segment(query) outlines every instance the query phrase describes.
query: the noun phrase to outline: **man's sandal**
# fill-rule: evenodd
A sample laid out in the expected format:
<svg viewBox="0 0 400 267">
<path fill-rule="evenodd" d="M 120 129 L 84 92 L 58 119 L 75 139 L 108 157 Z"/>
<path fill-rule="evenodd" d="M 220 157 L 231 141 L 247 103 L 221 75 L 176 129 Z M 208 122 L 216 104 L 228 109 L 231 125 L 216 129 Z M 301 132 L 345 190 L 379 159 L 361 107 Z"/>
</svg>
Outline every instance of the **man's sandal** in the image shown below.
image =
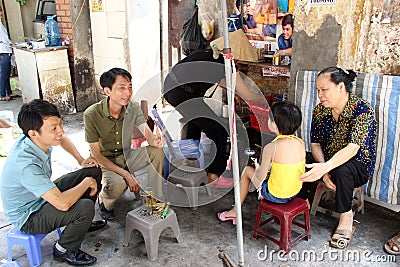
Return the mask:
<svg viewBox="0 0 400 267">
<path fill-rule="evenodd" d="M 355 228 L 353 225 L 352 230 L 338 229 L 336 229 L 334 234 L 331 239 L 330 242 L 331 247 L 342 249 L 346 248 L 348 245 L 350 241 L 355 230 Z"/>
<path fill-rule="evenodd" d="M 9 96 L 4 96 L 6 97 L 0 97 L 0 101 L 8 101 L 13 100 L 13 98 Z"/>
<path fill-rule="evenodd" d="M 398 233 L 398 234 L 387 241 L 386 242 L 384 245 L 384 249 L 386 253 L 393 255 L 400 255 L 400 233 Z M 393 250 L 394 247 L 397 247 L 398 251 Z"/>
</svg>

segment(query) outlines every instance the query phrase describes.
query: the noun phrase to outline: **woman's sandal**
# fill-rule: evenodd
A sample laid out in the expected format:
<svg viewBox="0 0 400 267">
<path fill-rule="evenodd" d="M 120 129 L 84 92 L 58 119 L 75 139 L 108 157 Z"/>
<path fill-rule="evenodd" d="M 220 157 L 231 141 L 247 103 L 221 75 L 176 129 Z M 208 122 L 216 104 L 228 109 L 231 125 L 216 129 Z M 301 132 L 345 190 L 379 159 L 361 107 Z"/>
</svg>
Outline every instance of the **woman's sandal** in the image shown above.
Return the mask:
<svg viewBox="0 0 400 267">
<path fill-rule="evenodd" d="M 236 225 L 236 217 L 226 217 L 225 214 L 226 216 L 226 211 L 220 213 L 219 212 L 217 216 L 219 220 L 223 222 L 227 221 L 232 220 L 233 225 Z"/>
<path fill-rule="evenodd" d="M 330 242 L 331 247 L 342 249 L 346 248 L 348 245 L 350 241 L 355 230 L 355 228 L 353 225 L 352 230 L 338 229 L 336 229 L 334 234 L 331 239 Z"/>
<path fill-rule="evenodd" d="M 398 234 L 387 241 L 386 242 L 384 245 L 384 249 L 386 253 L 393 255 L 400 255 L 400 233 L 398 233 Z M 397 247 L 398 251 L 393 250 L 394 247 Z"/>
</svg>

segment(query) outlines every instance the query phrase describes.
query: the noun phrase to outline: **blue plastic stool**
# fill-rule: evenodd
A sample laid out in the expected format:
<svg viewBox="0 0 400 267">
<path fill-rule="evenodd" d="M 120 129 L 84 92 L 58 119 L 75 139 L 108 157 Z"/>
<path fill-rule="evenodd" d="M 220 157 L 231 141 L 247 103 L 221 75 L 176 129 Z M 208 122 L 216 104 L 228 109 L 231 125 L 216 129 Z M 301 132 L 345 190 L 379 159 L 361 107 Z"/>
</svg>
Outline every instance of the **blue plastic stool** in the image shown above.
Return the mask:
<svg viewBox="0 0 400 267">
<path fill-rule="evenodd" d="M 26 251 L 30 266 L 39 266 L 42 262 L 42 256 L 40 248 L 40 244 L 42 240 L 47 234 L 29 234 L 22 232 L 16 228 L 12 228 L 7 234 L 8 257 L 8 261 L 12 263 L 12 247 L 15 245 L 19 245 L 24 247 Z M 61 232 L 60 228 L 57 228 L 58 235 L 61 236 Z"/>
<path fill-rule="evenodd" d="M 10 262 L 4 263 L 0 265 L 0 267 L 21 267 L 21 266 L 18 261 L 12 261 Z"/>
<path fill-rule="evenodd" d="M 204 169 L 205 165 L 204 160 L 204 154 L 201 146 L 199 140 L 189 139 L 181 140 L 172 141 L 172 146 L 174 149 L 174 153 L 170 153 L 168 146 L 164 146 L 164 152 L 165 156 L 164 160 L 163 175 L 164 179 L 168 179 L 170 171 L 170 163 L 175 159 L 181 159 L 185 158 L 190 159 L 197 159 L 199 162 L 200 168 Z"/>
</svg>

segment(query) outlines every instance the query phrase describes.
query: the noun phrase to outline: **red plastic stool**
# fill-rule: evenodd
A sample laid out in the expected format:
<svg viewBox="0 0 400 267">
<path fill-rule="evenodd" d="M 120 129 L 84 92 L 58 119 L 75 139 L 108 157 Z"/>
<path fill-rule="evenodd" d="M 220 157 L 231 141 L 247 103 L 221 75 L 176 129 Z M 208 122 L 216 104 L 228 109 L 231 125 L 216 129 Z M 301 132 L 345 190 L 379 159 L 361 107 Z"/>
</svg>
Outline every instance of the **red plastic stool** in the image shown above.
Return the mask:
<svg viewBox="0 0 400 267">
<path fill-rule="evenodd" d="M 258 235 L 264 237 L 268 238 L 278 245 L 279 245 L 280 249 L 284 251 L 285 254 L 289 252 L 292 245 L 305 237 L 308 239 L 310 238 L 310 218 L 307 203 L 305 200 L 298 198 L 294 198 L 294 199 L 284 204 L 278 204 L 263 200 L 259 204 L 255 222 L 253 234 L 253 238 L 257 238 Z M 269 222 L 273 220 L 277 222 L 278 218 L 281 226 L 280 229 L 280 241 L 259 230 L 259 226 L 260 227 Z M 306 230 L 292 241 L 291 235 L 292 227 L 292 223 Z M 297 221 L 293 220 L 297 215 L 302 214 L 300 213 L 304 213 L 305 224 L 301 223 Z M 264 212 L 270 213 L 272 216 L 265 220 L 261 221 L 263 211 Z"/>
</svg>

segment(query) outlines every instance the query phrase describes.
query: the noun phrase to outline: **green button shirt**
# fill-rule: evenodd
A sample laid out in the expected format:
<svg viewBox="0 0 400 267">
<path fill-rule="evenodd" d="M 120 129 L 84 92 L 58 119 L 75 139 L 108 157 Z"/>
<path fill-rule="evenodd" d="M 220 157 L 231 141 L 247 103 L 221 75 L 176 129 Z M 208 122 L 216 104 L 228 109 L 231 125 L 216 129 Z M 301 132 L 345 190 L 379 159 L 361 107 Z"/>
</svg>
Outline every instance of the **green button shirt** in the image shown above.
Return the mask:
<svg viewBox="0 0 400 267">
<path fill-rule="evenodd" d="M 102 155 L 104 156 L 122 168 L 125 168 L 125 162 L 120 162 L 117 158 L 121 156 L 125 152 L 130 151 L 131 147 L 131 138 L 134 126 L 138 126 L 146 122 L 141 109 L 139 103 L 132 101 L 127 106 L 123 108 L 118 119 L 114 119 L 110 114 L 108 108 L 108 98 L 107 98 L 89 107 L 84 113 L 85 139 L 88 143 L 94 143 L 99 142 Z"/>
</svg>

